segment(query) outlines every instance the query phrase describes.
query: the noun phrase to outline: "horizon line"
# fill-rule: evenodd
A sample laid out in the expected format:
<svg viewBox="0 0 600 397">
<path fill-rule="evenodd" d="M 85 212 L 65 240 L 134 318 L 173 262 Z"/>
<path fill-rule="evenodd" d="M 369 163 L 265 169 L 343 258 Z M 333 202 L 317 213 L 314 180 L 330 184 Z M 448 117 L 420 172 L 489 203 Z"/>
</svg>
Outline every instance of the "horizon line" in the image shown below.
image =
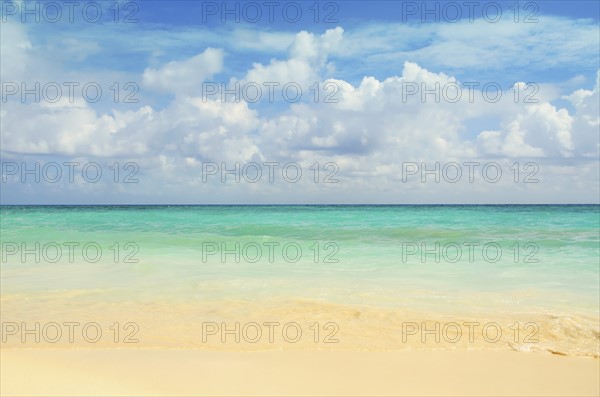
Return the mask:
<svg viewBox="0 0 600 397">
<path fill-rule="evenodd" d="M 156 204 L 158 203 L 150 204 L 0 204 L 0 207 L 14 207 L 19 206 L 42 207 L 48 207 L 52 206 L 59 207 L 74 207 L 79 206 L 83 207 L 102 206 L 127 206 L 131 207 L 152 206 L 220 206 L 312 206 L 592 206 L 590 205 L 600 206 L 600 203 L 450 203 L 452 204 L 444 203 L 357 203 L 351 204 L 329 203 L 312 204 L 306 203 L 296 203 L 292 204 L 282 203 L 267 204 L 269 203 L 251 204 L 247 203 L 243 204 L 234 204 L 230 203 L 216 204 Z"/>
</svg>

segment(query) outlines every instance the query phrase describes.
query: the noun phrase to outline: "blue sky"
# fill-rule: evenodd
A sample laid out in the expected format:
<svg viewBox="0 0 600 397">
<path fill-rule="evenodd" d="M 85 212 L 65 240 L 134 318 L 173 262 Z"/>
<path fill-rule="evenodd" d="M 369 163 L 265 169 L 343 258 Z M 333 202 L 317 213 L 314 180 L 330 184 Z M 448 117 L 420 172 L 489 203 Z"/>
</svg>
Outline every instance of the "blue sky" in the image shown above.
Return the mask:
<svg viewBox="0 0 600 397">
<path fill-rule="evenodd" d="M 45 166 L 49 162 L 98 163 L 107 174 L 111 164 L 133 162 L 139 166 L 138 184 L 60 180 L 56 183 L 25 181 L 8 165 L 3 165 L 2 203 L 321 203 L 532 202 L 598 202 L 598 74 L 600 58 L 599 5 L 598 1 L 475 2 L 471 21 L 465 2 L 328 1 L 276 2 L 272 22 L 268 21 L 268 2 L 239 3 L 240 24 L 231 13 L 223 23 L 219 8 L 235 9 L 237 2 L 162 1 L 120 2 L 117 15 L 114 1 L 102 3 L 102 18 L 92 24 L 76 9 L 72 23 L 62 2 L 55 2 L 63 14 L 56 24 L 47 21 L 57 16 L 47 2 L 39 2 L 40 22 L 22 13 L 24 7 L 35 10 L 36 2 L 3 2 L 1 32 L 2 127 L 0 156 L 3 163 Z M 472 161 L 499 163 L 507 176 L 513 164 L 537 163 L 541 182 L 533 184 L 514 183 L 509 177 L 492 184 L 481 180 L 471 183 L 401 182 L 404 163 L 462 163 Z M 339 183 L 330 184 L 302 182 L 245 183 L 197 182 L 205 163 L 229 164 L 298 163 L 308 175 L 312 164 L 337 163 Z M 37 81 L 42 87 L 52 82 L 64 87 L 63 82 L 94 83 L 104 90 L 99 102 L 86 101 L 78 89 L 72 104 L 63 96 L 57 103 L 7 94 L 8 87 L 34 86 Z M 256 103 L 238 98 L 202 95 L 208 84 L 228 87 L 257 85 L 264 88 L 265 82 L 302 87 L 299 103 L 284 101 L 278 89 L 273 103 L 263 98 Z M 437 84 L 444 89 L 459 86 L 462 95 L 457 102 L 403 92 L 412 87 L 433 87 Z M 486 85 L 502 89 L 499 101 L 492 104 L 480 91 Z M 263 16 L 254 24 L 243 20 L 253 16 L 257 5 Z M 296 8 L 302 10 L 302 18 L 292 23 Z M 337 103 L 323 103 L 328 93 Z M 128 94 L 136 101 L 123 103 Z"/>
</svg>

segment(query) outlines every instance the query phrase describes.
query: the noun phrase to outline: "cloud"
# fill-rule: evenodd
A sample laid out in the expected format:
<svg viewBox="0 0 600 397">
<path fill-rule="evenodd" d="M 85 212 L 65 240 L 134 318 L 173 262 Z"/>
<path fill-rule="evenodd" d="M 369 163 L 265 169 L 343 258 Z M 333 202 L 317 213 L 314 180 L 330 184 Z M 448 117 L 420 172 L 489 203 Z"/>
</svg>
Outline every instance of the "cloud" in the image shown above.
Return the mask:
<svg viewBox="0 0 600 397">
<path fill-rule="evenodd" d="M 494 104 L 484 100 L 478 88 L 472 101 L 464 88 L 459 101 L 435 100 L 433 95 L 407 95 L 406 84 L 420 88 L 463 84 L 454 70 L 462 65 L 476 69 L 494 62 L 493 70 L 505 71 L 507 63 L 525 64 L 530 56 L 539 57 L 548 44 L 541 42 L 540 26 L 519 28 L 507 24 L 489 28 L 498 34 L 497 49 L 491 49 L 487 59 L 479 51 L 492 45 L 466 29 L 447 31 L 438 26 L 395 26 L 387 33 L 378 28 L 330 29 L 321 34 L 302 31 L 277 40 L 272 34 L 248 36 L 276 43 L 274 51 L 286 51 L 267 62 L 245 62 L 256 57 L 251 40 L 238 34 L 243 54 L 234 52 L 223 38 L 224 47 L 196 49 L 187 58 L 165 45 L 158 50 L 165 51 L 137 73 L 150 100 L 125 107 L 112 103 L 108 109 L 77 99 L 73 102 L 21 103 L 14 97 L 2 106 L 2 156 L 16 158 L 51 156 L 136 160 L 149 178 L 146 193 L 151 196 L 167 185 L 189 202 L 198 202 L 198 178 L 202 161 L 226 162 L 230 166 L 237 162 L 296 161 L 307 170 L 316 162 L 338 164 L 341 183 L 334 187 L 269 185 L 262 194 L 256 186 L 249 188 L 260 197 L 287 202 L 313 196 L 334 203 L 343 191 L 349 202 L 372 202 L 374 195 L 405 198 L 454 197 L 460 203 L 475 197 L 500 197 L 493 186 L 461 189 L 440 185 L 426 186 L 401 184 L 402 162 L 497 161 L 507 166 L 522 158 L 551 164 L 546 169 L 560 175 L 558 185 L 566 195 L 584 192 L 589 199 L 596 192 L 583 182 L 597 179 L 597 167 L 599 116 L 599 73 L 594 86 L 574 90 L 559 101 L 564 89 L 560 82 L 542 85 L 536 103 L 515 102 L 512 93 L 504 88 L 502 98 Z M 307 100 L 294 104 L 251 104 L 231 98 L 202 100 L 201 83 L 218 75 L 227 81 L 258 82 L 299 82 L 304 88 L 320 82 L 319 100 Z M 38 61 L 46 47 L 23 26 L 7 24 L 3 32 L 2 64 L 11 76 L 24 79 L 42 74 L 66 76 L 71 65 L 66 60 Z M 535 33 L 530 45 L 541 46 L 517 61 L 509 50 L 499 57 L 513 39 L 521 37 L 528 31 Z M 583 54 L 571 51 L 554 64 L 576 62 L 580 56 L 598 57 L 589 47 L 588 26 L 583 22 L 577 47 Z M 340 64 L 352 67 L 367 63 L 374 73 L 361 73 L 357 81 L 335 71 Z M 105 79 L 116 71 L 101 65 L 96 69 L 82 69 L 77 76 L 83 81 L 92 81 L 100 75 Z M 503 185 L 508 202 L 516 191 L 543 200 L 542 187 L 524 192 L 522 187 Z M 249 191 L 239 185 L 227 191 L 228 197 L 243 199 Z M 550 25 L 561 29 L 572 25 L 555 17 Z M 585 78 L 569 79 L 569 87 L 584 87 Z M 324 101 L 331 91 L 323 88 L 327 84 L 334 89 L 333 102 Z M 96 55 L 104 52 L 102 41 L 91 50 Z M 469 44 L 476 48 L 466 48 L 462 60 L 456 50 Z M 443 66 L 424 66 L 424 57 Z M 171 94 L 165 102 L 155 101 L 159 94 Z M 409 32 L 409 36 L 394 41 L 399 32 Z M 585 164 L 576 170 L 570 164 L 578 162 Z M 473 120 L 483 120 L 486 124 L 473 126 Z M 236 69 L 240 64 L 250 65 L 244 70 Z M 186 39 L 199 33 L 187 31 Z M 74 50 L 83 43 L 73 41 Z M 173 31 L 170 38 L 182 38 Z M 168 59 L 155 66 L 156 59 Z M 419 31 L 430 31 L 420 38 Z M 140 42 L 151 40 L 145 35 Z"/>
<path fill-rule="evenodd" d="M 593 90 L 588 90 L 580 89 L 563 98 L 571 102 L 575 108 L 575 114 L 572 129 L 573 129 L 572 138 L 575 149 L 575 151 L 584 157 L 595 158 L 597 159 L 600 154 L 600 99 L 600 70 L 596 75 L 596 81 Z"/>
<path fill-rule="evenodd" d="M 477 142 L 484 154 L 501 155 L 511 157 L 529 156 L 536 157 L 593 158 L 597 159 L 600 153 L 599 149 L 600 131 L 599 98 L 600 94 L 599 81 L 599 73 L 593 90 L 578 89 L 569 95 L 562 96 L 573 105 L 575 110 L 572 115 L 566 108 L 559 109 L 547 102 L 543 102 L 516 107 L 511 105 L 515 113 L 505 118 L 503 130 L 494 131 L 483 131 L 477 138 Z"/>
<path fill-rule="evenodd" d="M 505 18 L 496 23 L 490 23 L 480 18 L 470 23 L 467 18 L 455 23 L 425 23 L 411 24 L 393 23 L 363 24 L 353 29 L 347 29 L 342 40 L 332 53 L 334 58 L 351 61 L 351 65 L 359 64 L 363 68 L 362 64 L 376 65 L 383 68 L 409 60 L 436 68 L 453 71 L 501 71 L 506 72 L 518 66 L 525 67 L 529 70 L 546 70 L 559 67 L 572 68 L 575 64 L 579 68 L 597 68 L 599 56 L 597 49 L 600 42 L 597 22 L 592 19 L 581 19 L 577 20 L 548 15 L 539 15 L 537 23 L 514 23 L 511 18 Z"/>
<path fill-rule="evenodd" d="M 341 42 L 344 31 L 339 27 L 334 29 L 330 29 L 320 36 L 304 31 L 298 33 L 288 50 L 288 60 L 282 60 L 272 59 L 267 66 L 260 63 L 254 63 L 252 67 L 241 80 L 245 82 L 254 82 L 260 84 L 267 82 L 277 82 L 281 84 L 286 84 L 292 82 L 298 83 L 304 89 L 321 80 L 320 74 L 325 70 L 332 70 L 333 65 L 327 63 L 329 53 Z"/>
<path fill-rule="evenodd" d="M 0 36 L 0 40 L 2 56 L 0 58 L 0 68 L 2 71 L 2 81 L 22 81 L 25 77 L 33 71 L 31 70 L 32 64 L 31 57 L 33 45 L 24 26 L 18 23 L 9 20 L 2 23 L 2 33 Z"/>
<path fill-rule="evenodd" d="M 573 119 L 566 109 L 558 109 L 548 103 L 526 105 L 515 118 L 505 123 L 503 131 L 484 131 L 478 136 L 477 141 L 484 153 L 512 157 L 554 157 L 558 156 L 569 157 L 573 155 L 572 129 Z"/>
<path fill-rule="evenodd" d="M 266 116 L 258 109 L 251 109 L 245 101 L 204 100 L 198 96 L 178 96 L 163 110 L 144 105 L 136 110 L 99 113 L 86 103 L 26 104 L 10 102 L 4 107 L 2 115 L 3 130 L 2 139 L 3 150 L 11 152 L 102 156 L 125 155 L 138 156 L 153 155 L 216 160 L 220 158 L 243 161 L 254 159 L 298 159 L 322 155 L 372 157 L 376 163 L 384 165 L 396 162 L 399 156 L 412 160 L 463 158 L 482 156 L 531 157 L 586 157 L 596 147 L 598 118 L 593 106 L 598 100 L 598 86 L 593 91 L 579 90 L 568 97 L 576 108 L 575 116 L 546 102 L 528 104 L 514 103 L 511 95 L 505 95 L 499 103 L 488 103 L 477 96 L 473 103 L 466 94 L 454 103 L 442 100 L 436 103 L 433 96 L 405 95 L 406 84 L 416 84 L 419 88 L 461 84 L 454 76 L 429 71 L 414 63 L 406 62 L 401 75 L 381 80 L 366 76 L 357 87 L 343 80 L 324 80 L 338 88 L 332 104 L 324 101 L 301 103 Z M 157 85 L 166 84 L 176 93 L 195 93 L 186 90 L 184 82 L 197 62 L 213 55 L 210 49 L 200 55 L 185 61 L 165 65 L 153 78 Z M 467 121 L 481 114 L 502 119 L 501 128 L 478 131 L 474 141 L 467 136 Z M 321 58 L 312 39 L 305 37 L 295 51 L 309 59 Z M 574 126 L 581 126 L 580 130 L 574 134 Z"/>
<path fill-rule="evenodd" d="M 1 142 L 3 151 L 13 153 L 73 156 L 96 156 L 100 157 L 119 156 L 141 156 L 148 153 L 148 138 L 144 129 L 152 119 L 153 111 L 149 106 L 141 107 L 137 111 L 113 112 L 113 114 L 99 114 L 84 103 L 79 106 L 68 104 L 50 107 L 39 104 L 20 104 L 13 102 L 4 103 L 1 116 L 2 130 Z"/>
<path fill-rule="evenodd" d="M 201 93 L 201 83 L 215 74 L 221 71 L 223 66 L 223 51 L 219 49 L 207 48 L 204 52 L 183 61 L 172 61 L 157 69 L 151 68 L 146 68 L 143 73 L 142 79 L 143 85 L 150 89 L 162 92 L 180 94 L 185 94 L 192 95 Z"/>
</svg>

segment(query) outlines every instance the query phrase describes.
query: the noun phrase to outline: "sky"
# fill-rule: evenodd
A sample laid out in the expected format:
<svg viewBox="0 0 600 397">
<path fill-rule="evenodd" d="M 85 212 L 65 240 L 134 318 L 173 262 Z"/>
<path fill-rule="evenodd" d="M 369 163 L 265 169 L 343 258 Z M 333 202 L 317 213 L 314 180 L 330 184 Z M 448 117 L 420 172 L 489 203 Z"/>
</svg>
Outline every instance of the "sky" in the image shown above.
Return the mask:
<svg viewBox="0 0 600 397">
<path fill-rule="evenodd" d="M 0 204 L 380 204 L 600 203 L 599 161 L 600 149 L 600 50 L 599 1 L 499 1 L 495 2 L 307 1 L 204 2 L 188 1 L 84 1 L 0 2 L 0 78 L 2 85 L 0 116 Z"/>
</svg>

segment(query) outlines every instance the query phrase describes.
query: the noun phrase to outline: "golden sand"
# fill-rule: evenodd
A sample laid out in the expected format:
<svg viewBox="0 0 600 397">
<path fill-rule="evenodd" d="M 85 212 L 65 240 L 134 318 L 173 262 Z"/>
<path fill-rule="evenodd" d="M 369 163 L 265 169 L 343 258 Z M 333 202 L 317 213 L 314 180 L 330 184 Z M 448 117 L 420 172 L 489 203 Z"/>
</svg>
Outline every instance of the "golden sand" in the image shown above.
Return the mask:
<svg viewBox="0 0 600 397">
<path fill-rule="evenodd" d="M 177 396 L 205 395 L 218 396 L 285 396 L 289 395 L 316 396 L 416 396 L 420 395 L 459 396 L 598 396 L 600 392 L 600 363 L 599 359 L 559 356 L 550 354 L 489 351 L 451 351 L 357 352 L 271 352 L 236 353 L 174 350 L 119 349 L 3 349 L 1 357 L 1 394 L 8 396 L 44 396 L 49 395 L 72 396 L 94 395 Z"/>
</svg>

